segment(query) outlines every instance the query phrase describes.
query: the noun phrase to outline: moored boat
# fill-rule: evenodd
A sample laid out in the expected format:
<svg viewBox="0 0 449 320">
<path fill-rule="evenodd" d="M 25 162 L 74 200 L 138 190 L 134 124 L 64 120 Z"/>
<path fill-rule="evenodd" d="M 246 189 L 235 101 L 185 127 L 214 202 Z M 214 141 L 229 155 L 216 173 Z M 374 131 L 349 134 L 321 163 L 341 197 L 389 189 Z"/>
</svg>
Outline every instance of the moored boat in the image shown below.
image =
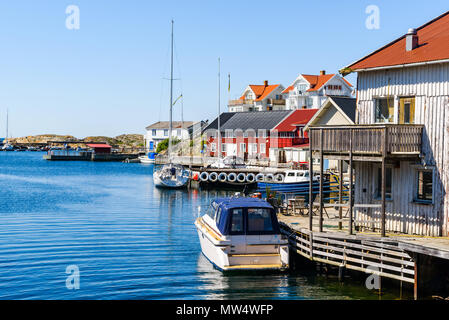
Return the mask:
<svg viewBox="0 0 449 320">
<path fill-rule="evenodd" d="M 157 154 L 158 153 L 152 152 L 150 152 L 145 155 L 137 157 L 139 158 L 140 163 L 147 164 L 154 164 L 155 162 L 155 158 Z"/>
<path fill-rule="evenodd" d="M 181 165 L 175 164 L 167 164 L 155 169 L 153 173 L 153 182 L 156 187 L 175 188 L 179 188 L 186 187 L 189 181 L 190 177 L 190 171 L 186 169 Z"/>
<path fill-rule="evenodd" d="M 288 269 L 289 261 L 288 241 L 281 235 L 277 218 L 273 207 L 267 202 L 257 198 L 237 197 L 215 199 L 212 203 L 206 214 L 198 218 L 195 222 L 203 254 L 216 268 L 222 271 L 249 270 L 272 270 L 283 271 Z"/>
<path fill-rule="evenodd" d="M 263 175 L 257 177 L 257 191 L 264 191 L 268 188 L 273 191 L 285 192 L 304 191 L 308 191 L 310 181 L 309 176 L 309 170 L 287 170 L 284 173 L 268 174 Z M 313 181 L 313 185 L 318 185 L 319 181 L 319 176 L 314 174 Z"/>
</svg>

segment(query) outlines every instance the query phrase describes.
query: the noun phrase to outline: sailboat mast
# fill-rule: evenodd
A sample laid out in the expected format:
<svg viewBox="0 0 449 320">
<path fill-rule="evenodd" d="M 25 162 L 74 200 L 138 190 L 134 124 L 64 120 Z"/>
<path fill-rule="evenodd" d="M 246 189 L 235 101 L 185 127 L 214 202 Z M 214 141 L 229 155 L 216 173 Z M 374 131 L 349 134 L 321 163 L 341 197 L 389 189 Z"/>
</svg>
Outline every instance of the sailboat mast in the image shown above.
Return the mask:
<svg viewBox="0 0 449 320">
<path fill-rule="evenodd" d="M 173 28 L 174 22 L 172 19 L 171 38 L 171 65 L 170 86 L 170 105 L 169 126 L 169 136 L 168 153 L 169 159 L 171 155 L 172 139 L 172 118 L 173 98 L 173 42 L 174 44 L 173 35 Z"/>
<path fill-rule="evenodd" d="M 218 58 L 218 119 L 218 131 L 217 135 L 218 141 L 217 146 L 218 150 L 218 158 L 221 158 L 221 134 L 220 115 L 220 58 Z"/>
</svg>

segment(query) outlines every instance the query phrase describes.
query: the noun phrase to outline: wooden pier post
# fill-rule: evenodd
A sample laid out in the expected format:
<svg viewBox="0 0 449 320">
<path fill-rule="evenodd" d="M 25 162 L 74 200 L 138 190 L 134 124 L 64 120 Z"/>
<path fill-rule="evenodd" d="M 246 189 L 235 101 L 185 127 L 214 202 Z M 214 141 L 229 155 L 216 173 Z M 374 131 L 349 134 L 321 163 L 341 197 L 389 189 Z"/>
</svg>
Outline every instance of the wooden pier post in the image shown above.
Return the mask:
<svg viewBox="0 0 449 320">
<path fill-rule="evenodd" d="M 387 128 L 384 128 L 383 133 L 383 142 L 381 176 L 382 183 L 381 190 L 381 236 L 384 237 L 386 236 L 385 223 L 386 225 L 386 163 L 387 147 L 387 143 L 388 135 Z"/>
<path fill-rule="evenodd" d="M 309 230 L 312 231 L 313 229 L 313 177 L 313 150 L 312 145 L 313 147 L 312 141 L 313 143 L 312 137 L 314 132 L 311 128 L 309 131 Z"/>
<path fill-rule="evenodd" d="M 319 232 L 323 232 L 323 181 L 324 180 L 323 173 L 323 129 L 320 129 L 320 173 L 319 194 L 319 201 L 320 199 L 319 206 Z"/>
<path fill-rule="evenodd" d="M 339 230 L 342 230 L 342 213 L 343 209 L 341 206 L 343 202 L 343 160 L 339 160 L 339 166 L 338 164 L 339 170 L 339 205 L 340 203 L 339 212 L 339 218 L 340 220 L 338 224 Z"/>
<path fill-rule="evenodd" d="M 353 233 L 353 130 L 351 127 L 350 131 L 350 135 L 349 140 L 350 144 L 349 157 L 349 227 L 348 225 L 349 230 L 349 234 L 352 235 Z"/>
</svg>

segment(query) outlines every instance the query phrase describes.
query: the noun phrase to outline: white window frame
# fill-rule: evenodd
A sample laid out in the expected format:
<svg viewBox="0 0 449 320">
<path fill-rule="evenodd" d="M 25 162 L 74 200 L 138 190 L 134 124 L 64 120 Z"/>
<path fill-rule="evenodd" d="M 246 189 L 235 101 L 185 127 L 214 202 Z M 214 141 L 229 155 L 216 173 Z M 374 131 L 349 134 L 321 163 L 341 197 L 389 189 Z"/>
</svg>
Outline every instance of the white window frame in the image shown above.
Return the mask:
<svg viewBox="0 0 449 320">
<path fill-rule="evenodd" d="M 266 154 L 266 145 L 265 143 L 261 143 L 259 147 L 260 152 L 258 153 L 262 154 Z"/>
<path fill-rule="evenodd" d="M 242 153 L 246 153 L 246 143 L 240 143 L 239 148 L 240 152 Z M 243 145 L 243 149 L 242 151 L 242 147 Z"/>
<path fill-rule="evenodd" d="M 210 144 L 211 146 L 211 152 L 216 152 L 216 143 L 212 143 Z"/>
</svg>

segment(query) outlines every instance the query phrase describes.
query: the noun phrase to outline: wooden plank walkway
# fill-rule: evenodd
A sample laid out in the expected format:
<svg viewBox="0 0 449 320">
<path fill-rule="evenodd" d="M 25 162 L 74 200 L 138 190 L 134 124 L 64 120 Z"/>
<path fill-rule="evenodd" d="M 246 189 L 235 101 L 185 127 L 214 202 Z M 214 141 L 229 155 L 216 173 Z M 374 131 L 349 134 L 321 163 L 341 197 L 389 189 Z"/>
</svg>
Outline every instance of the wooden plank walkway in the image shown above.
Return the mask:
<svg viewBox="0 0 449 320">
<path fill-rule="evenodd" d="M 416 272 L 417 268 L 414 258 L 415 253 L 423 254 L 445 259 L 449 259 L 449 238 L 434 238 L 390 233 L 385 237 L 381 237 L 379 233 L 371 232 L 359 232 L 349 236 L 347 219 L 343 219 L 343 228 L 339 230 L 338 223 L 340 219 L 333 217 L 338 216 L 338 210 L 328 209 L 330 218 L 323 220 L 323 231 L 319 233 L 319 218 L 314 216 L 313 230 L 309 231 L 309 216 L 278 215 L 282 233 L 288 238 L 291 249 L 309 260 L 367 273 L 377 274 L 379 276 L 415 284 L 417 283 Z"/>
</svg>

